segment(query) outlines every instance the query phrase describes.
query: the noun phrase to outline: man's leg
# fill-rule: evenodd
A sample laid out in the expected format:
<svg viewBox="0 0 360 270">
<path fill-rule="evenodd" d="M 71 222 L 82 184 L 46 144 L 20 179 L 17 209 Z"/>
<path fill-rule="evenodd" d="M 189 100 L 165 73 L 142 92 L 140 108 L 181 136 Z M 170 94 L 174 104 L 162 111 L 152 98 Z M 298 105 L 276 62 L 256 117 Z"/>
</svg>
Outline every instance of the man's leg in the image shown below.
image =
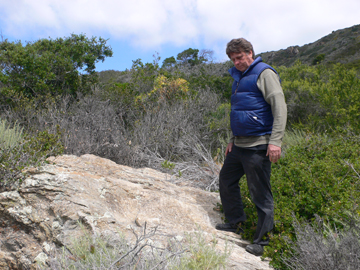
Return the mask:
<svg viewBox="0 0 360 270">
<path fill-rule="evenodd" d="M 263 246 L 268 245 L 269 241 L 270 240 L 262 238 L 267 237 L 267 233 L 273 229 L 274 219 L 274 209 L 273 196 L 271 190 L 270 179 L 271 167 L 271 163 L 266 155 L 266 145 L 261 145 L 256 147 L 252 147 L 251 150 L 244 150 L 248 152 L 243 157 L 242 161 L 246 175 L 249 191 L 253 201 L 257 209 L 258 219 L 257 227 L 253 243 Z"/>
<path fill-rule="evenodd" d="M 219 176 L 219 187 L 221 200 L 226 219 L 230 224 L 234 226 L 237 224 L 246 220 L 246 216 L 243 209 L 242 199 L 241 199 L 239 183 L 240 178 L 244 175 L 244 171 L 243 167 L 241 163 L 241 153 L 242 149 L 233 145 L 232 151 L 228 153 L 225 160 Z"/>
</svg>

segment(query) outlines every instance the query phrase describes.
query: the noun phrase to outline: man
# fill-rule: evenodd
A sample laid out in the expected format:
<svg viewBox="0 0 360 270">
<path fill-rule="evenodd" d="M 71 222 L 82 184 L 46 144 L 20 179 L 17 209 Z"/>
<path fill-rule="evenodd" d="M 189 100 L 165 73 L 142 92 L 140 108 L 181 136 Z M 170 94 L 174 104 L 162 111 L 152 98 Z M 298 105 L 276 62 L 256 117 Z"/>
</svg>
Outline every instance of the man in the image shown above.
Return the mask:
<svg viewBox="0 0 360 270">
<path fill-rule="evenodd" d="M 255 54 L 251 43 L 244 39 L 232 39 L 227 45 L 226 52 L 234 65 L 229 71 L 234 80 L 232 88 L 230 122 L 233 135 L 226 149 L 226 157 L 219 176 L 220 195 L 226 219 L 229 223 L 216 225 L 215 229 L 239 233 L 243 232 L 239 225 L 246 220 L 240 193 L 239 180 L 245 173 L 247 180 L 249 191 L 257 210 L 258 218 L 257 228 L 254 236 L 253 243 L 246 247 L 247 251 L 257 256 L 262 256 L 265 246 L 269 244 L 268 232 L 272 230 L 274 222 L 274 205 L 270 182 L 271 162 L 277 162 L 281 154 L 281 145 L 286 125 L 287 111 L 283 92 L 280 83 L 280 79 L 276 71 L 270 66 L 262 62 L 260 57 L 254 59 Z"/>
</svg>

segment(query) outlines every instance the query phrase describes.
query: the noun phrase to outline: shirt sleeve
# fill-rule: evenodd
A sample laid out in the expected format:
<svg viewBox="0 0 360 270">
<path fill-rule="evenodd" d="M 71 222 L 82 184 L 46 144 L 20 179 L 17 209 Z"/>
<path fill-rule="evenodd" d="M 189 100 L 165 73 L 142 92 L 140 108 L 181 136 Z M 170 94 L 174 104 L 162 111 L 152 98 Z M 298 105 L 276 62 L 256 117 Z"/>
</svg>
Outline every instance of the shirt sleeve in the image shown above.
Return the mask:
<svg viewBox="0 0 360 270">
<path fill-rule="evenodd" d="M 285 102 L 284 94 L 280 82 L 279 77 L 273 70 L 269 69 L 265 69 L 260 75 L 257 82 L 257 86 L 262 93 L 266 102 L 270 104 L 274 120 L 272 132 L 269 143 L 277 146 L 281 147 L 282 140 L 285 132 L 286 123 L 287 119 L 287 106 Z"/>
</svg>

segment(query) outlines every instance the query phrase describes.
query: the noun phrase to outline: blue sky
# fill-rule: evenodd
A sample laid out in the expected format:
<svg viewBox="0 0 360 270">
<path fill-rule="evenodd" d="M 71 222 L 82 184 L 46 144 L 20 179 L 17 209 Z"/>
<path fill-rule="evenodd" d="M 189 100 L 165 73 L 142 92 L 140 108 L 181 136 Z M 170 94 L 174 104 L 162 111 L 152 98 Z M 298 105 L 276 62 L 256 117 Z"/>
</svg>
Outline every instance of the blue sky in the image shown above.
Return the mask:
<svg viewBox="0 0 360 270">
<path fill-rule="evenodd" d="M 112 58 L 107 58 L 104 63 L 97 63 L 97 71 L 112 69 L 117 70 L 131 69 L 132 61 L 141 58 L 144 63 L 154 61 L 153 55 L 158 52 L 162 60 L 168 57 L 175 56 L 187 48 L 206 49 L 213 50 L 216 63 L 227 60 L 225 49 L 226 43 L 233 38 L 243 37 L 252 42 L 256 53 L 284 49 L 290 46 L 308 44 L 336 30 L 349 27 L 360 23 L 360 0 L 303 0 L 299 1 L 287 0 L 255 0 L 251 1 L 233 0 L 94 0 L 0 0 L 0 28 L 3 38 L 10 40 L 33 41 L 43 38 L 67 37 L 72 33 L 109 39 L 107 44 L 111 46 L 114 54 Z"/>
</svg>

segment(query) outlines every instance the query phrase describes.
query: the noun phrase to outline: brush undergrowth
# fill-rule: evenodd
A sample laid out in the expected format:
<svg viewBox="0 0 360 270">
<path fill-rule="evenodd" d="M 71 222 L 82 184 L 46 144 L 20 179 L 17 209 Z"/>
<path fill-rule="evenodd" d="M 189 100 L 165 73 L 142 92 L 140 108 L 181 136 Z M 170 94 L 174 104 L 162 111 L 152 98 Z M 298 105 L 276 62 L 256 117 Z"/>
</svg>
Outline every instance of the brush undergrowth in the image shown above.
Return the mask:
<svg viewBox="0 0 360 270">
<path fill-rule="evenodd" d="M 197 232 L 188 234 L 185 240 L 177 240 L 174 238 L 169 239 L 167 246 L 163 247 L 156 242 L 157 232 L 157 227 L 147 230 L 146 225 L 140 234 L 132 230 L 135 237 L 135 241 L 128 239 L 121 233 L 109 237 L 98 235 L 92 235 L 82 227 L 82 236 L 73 239 L 71 245 L 52 251 L 51 256 L 46 265 L 42 263 L 37 264 L 38 269 L 72 269 L 77 270 L 94 269 L 101 270 L 124 269 L 141 270 L 158 269 L 181 270 L 195 269 L 214 270 L 226 269 L 227 258 L 231 254 L 226 245 L 225 252 L 219 252 L 216 248 L 216 241 L 213 239 L 209 244 L 203 232 Z"/>
<path fill-rule="evenodd" d="M 314 222 L 299 222 L 295 217 L 293 224 L 295 231 L 296 241 L 287 240 L 287 244 L 292 247 L 290 256 L 283 258 L 283 260 L 288 269 L 295 270 L 305 269 L 308 270 L 325 270 L 329 269 L 340 270 L 346 269 L 353 270 L 360 269 L 360 218 L 355 208 L 354 211 L 347 212 L 348 217 L 337 220 L 337 224 L 341 224 L 341 230 L 338 226 L 323 220 L 317 216 Z"/>
<path fill-rule="evenodd" d="M 40 165 L 45 159 L 51 155 L 57 155 L 63 153 L 63 147 L 60 141 L 60 134 L 51 134 L 46 131 L 37 132 L 37 133 L 31 136 L 30 135 L 22 134 L 22 130 L 18 127 L 12 129 L 7 127 L 3 134 L 9 134 L 4 138 L 8 138 L 3 144 L 7 147 L 0 146 L 0 191 L 5 190 L 10 190 L 16 188 L 19 183 L 26 177 L 23 171 L 26 167 L 35 167 Z"/>
<path fill-rule="evenodd" d="M 9 123 L 17 123 L 24 128 L 23 138 L 9 148 L 3 147 L 0 153 L 0 165 L 1 189 L 8 188 L 22 180 L 21 169 L 37 164 L 49 155 L 62 153 L 80 155 L 89 153 L 113 160 L 118 163 L 134 167 L 150 167 L 172 174 L 171 182 L 184 181 L 198 187 L 209 190 L 217 190 L 217 176 L 225 147 L 229 136 L 229 91 L 232 79 L 226 72 L 227 64 L 215 65 L 184 66 L 174 69 L 160 70 L 157 64 L 143 64 L 138 59 L 131 70 L 122 73 L 117 82 L 105 88 L 94 86 L 91 95 L 59 96 L 45 95 L 36 99 L 14 94 L 10 89 L 0 88 L 0 99 L 4 104 L 10 102 L 1 112 L 1 117 L 5 116 Z M 319 66 L 309 67 L 299 63 L 289 68 L 278 68 L 288 106 L 288 126 L 293 129 L 284 139 L 284 156 L 272 168 L 272 183 L 275 202 L 275 228 L 271 236 L 271 245 L 266 248 L 265 255 L 272 258 L 272 264 L 278 268 L 286 267 L 282 258 L 292 253 L 284 239 L 296 239 L 292 215 L 301 220 L 312 221 L 317 215 L 337 225 L 340 230 L 343 225 L 334 219 L 359 203 L 358 184 L 360 145 L 358 136 L 349 133 L 359 134 L 359 91 L 360 80 L 355 72 L 341 65 L 331 67 Z M 247 191 L 246 181 L 240 181 L 241 188 L 248 220 L 245 225 L 248 232 L 245 237 L 251 238 L 257 221 L 256 210 Z M 2 129 L 20 134 L 14 126 L 6 126 Z"/>
<path fill-rule="evenodd" d="M 180 257 L 178 262 L 174 262 L 170 269 L 175 270 L 184 270 L 191 269 L 195 270 L 200 269 L 208 270 L 213 269 L 226 269 L 227 259 L 231 252 L 226 244 L 224 252 L 220 252 L 216 248 L 217 242 L 215 238 L 208 243 L 204 236 L 201 232 L 196 232 L 188 235 L 187 238 L 188 253 L 184 256 Z"/>
<path fill-rule="evenodd" d="M 282 260 L 291 254 L 291 248 L 284 239 L 296 239 L 293 223 L 294 218 L 304 221 L 310 221 L 315 220 L 316 216 L 327 220 L 342 229 L 343 225 L 338 220 L 346 218 L 346 211 L 352 211 L 354 206 L 360 204 L 359 192 L 360 188 L 359 176 L 360 166 L 359 156 L 360 152 L 360 136 L 341 134 L 337 137 L 322 135 L 313 135 L 286 149 L 286 154 L 276 163 L 272 165 L 272 176 L 271 180 L 275 210 L 274 216 L 275 226 L 270 236 L 270 245 L 266 247 L 264 255 L 273 259 L 271 263 L 277 269 L 287 269 Z M 245 209 L 248 219 L 245 223 L 246 232 L 243 237 L 251 239 L 257 222 L 256 208 L 252 203 L 245 181 L 241 180 L 240 185 Z"/>
<path fill-rule="evenodd" d="M 0 149 L 8 149 L 14 147 L 19 144 L 23 137 L 23 128 L 22 128 L 17 124 L 13 125 L 13 127 L 12 127 L 8 124 L 6 120 L 1 120 L 0 118 Z"/>
</svg>

